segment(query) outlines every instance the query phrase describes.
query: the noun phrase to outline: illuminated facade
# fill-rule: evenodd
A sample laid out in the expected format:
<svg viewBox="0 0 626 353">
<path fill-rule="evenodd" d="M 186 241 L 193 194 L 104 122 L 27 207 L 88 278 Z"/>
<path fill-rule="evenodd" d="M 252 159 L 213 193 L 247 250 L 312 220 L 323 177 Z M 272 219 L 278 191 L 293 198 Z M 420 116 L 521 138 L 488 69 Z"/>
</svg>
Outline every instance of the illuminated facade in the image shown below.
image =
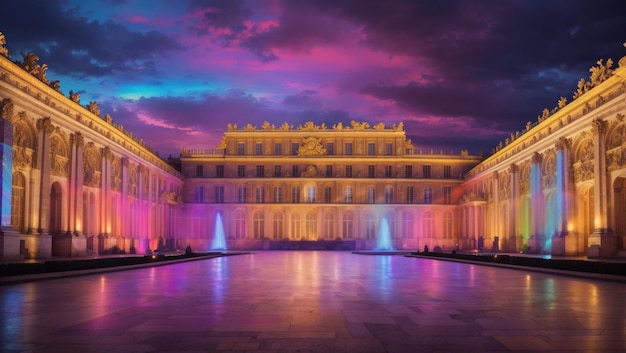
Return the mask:
<svg viewBox="0 0 626 353">
<path fill-rule="evenodd" d="M 451 249 L 539 253 L 599 257 L 624 256 L 626 229 L 626 57 L 615 70 L 610 62 L 592 68 L 590 81 L 580 80 L 572 102 L 562 98 L 555 109 L 547 110 L 534 122 L 509 137 L 488 157 L 418 150 L 407 139 L 402 124 L 391 126 L 352 122 L 349 126 L 333 125 L 274 126 L 266 122 L 262 127 L 228 125 L 221 144 L 214 150 L 182 150 L 180 173 L 108 116 L 102 117 L 95 101 L 81 107 L 78 94 L 71 92 L 69 99 L 60 93 L 58 83 L 46 80 L 45 68 L 36 64 L 36 57 L 30 52 L 19 65 L 9 59 L 0 33 L 0 113 L 2 177 L 0 260 L 128 252 L 144 253 L 156 248 L 181 249 L 190 244 L 194 250 L 209 250 L 216 229 L 224 229 L 228 249 L 263 249 L 273 242 L 300 244 L 312 241 L 349 241 L 355 249 L 375 249 L 380 225 L 387 224 L 395 249 Z"/>
<path fill-rule="evenodd" d="M 452 249 L 460 242 L 462 247 L 469 243 L 465 237 L 458 237 L 460 221 L 458 210 L 463 175 L 481 161 L 479 156 L 415 150 L 406 137 L 402 125 L 387 127 L 382 123 L 371 127 L 366 123 L 353 122 L 350 126 L 317 126 L 310 122 L 294 128 L 286 123 L 279 127 L 265 123 L 260 129 L 249 125 L 243 128 L 229 125 L 218 150 L 183 150 L 181 155 L 182 171 L 185 178 L 183 197 L 188 234 L 211 234 L 215 215 L 222 213 L 229 247 L 243 249 L 268 247 L 267 241 L 288 240 L 292 241 L 333 240 L 353 241 L 356 249 L 375 249 L 381 220 L 387 219 L 394 249 L 416 249 L 425 245 Z M 207 236 L 201 236 L 195 247 L 202 247 Z"/>
</svg>

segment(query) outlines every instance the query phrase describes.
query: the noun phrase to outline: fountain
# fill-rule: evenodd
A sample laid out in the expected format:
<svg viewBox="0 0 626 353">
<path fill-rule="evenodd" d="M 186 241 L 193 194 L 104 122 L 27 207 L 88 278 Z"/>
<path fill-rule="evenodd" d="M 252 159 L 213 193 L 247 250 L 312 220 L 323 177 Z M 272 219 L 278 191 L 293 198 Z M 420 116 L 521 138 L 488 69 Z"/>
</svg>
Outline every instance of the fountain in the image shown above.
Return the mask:
<svg viewBox="0 0 626 353">
<path fill-rule="evenodd" d="M 386 251 L 390 251 L 394 250 L 391 240 L 389 226 L 387 219 L 383 218 L 381 221 L 378 236 L 376 250 Z"/>
<path fill-rule="evenodd" d="M 220 212 L 216 217 L 215 225 L 212 244 L 211 250 L 226 250 L 226 244 L 223 223 Z"/>
</svg>

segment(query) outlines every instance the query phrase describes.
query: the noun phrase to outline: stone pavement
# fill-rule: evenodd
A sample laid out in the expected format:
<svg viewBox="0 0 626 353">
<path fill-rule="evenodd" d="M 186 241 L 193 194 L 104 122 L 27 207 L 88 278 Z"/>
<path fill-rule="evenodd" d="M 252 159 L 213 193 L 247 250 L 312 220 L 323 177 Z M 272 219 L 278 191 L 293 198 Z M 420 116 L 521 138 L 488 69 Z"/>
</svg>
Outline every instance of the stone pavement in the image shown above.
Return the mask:
<svg viewBox="0 0 626 353">
<path fill-rule="evenodd" d="M 359 255 L 346 252 L 276 251 L 215 258 L 156 267 L 0 286 L 0 351 L 9 352 L 285 352 L 626 352 L 626 284 L 419 258 L 383 255 Z"/>
</svg>

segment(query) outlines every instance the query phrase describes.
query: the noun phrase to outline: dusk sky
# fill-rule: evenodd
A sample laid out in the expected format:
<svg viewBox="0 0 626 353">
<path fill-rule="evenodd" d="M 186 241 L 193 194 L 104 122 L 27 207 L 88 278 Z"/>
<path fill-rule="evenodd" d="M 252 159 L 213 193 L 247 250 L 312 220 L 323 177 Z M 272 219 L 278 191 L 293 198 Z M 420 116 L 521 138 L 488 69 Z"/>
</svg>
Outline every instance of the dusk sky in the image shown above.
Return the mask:
<svg viewBox="0 0 626 353">
<path fill-rule="evenodd" d="M 60 81 L 61 91 L 67 96 L 70 90 L 80 93 L 80 103 L 99 102 L 103 117 L 107 113 L 164 157 L 179 156 L 181 148 L 216 148 L 228 123 L 260 126 L 265 120 L 278 126 L 285 122 L 297 126 L 308 121 L 331 126 L 341 121 L 346 126 L 351 120 L 391 124 L 402 122 L 415 147 L 489 154 L 496 145 L 530 121 L 534 123 L 544 108 L 553 109 L 562 95 L 570 102 L 579 78 L 589 79 L 589 69 L 600 59 L 617 61 L 626 54 L 626 1 L 528 0 L 513 1 L 319 0 L 213 1 L 191 0 L 22 0 L 1 2 L 0 9 L 0 32 L 4 33 L 11 60 L 22 61 L 21 53 L 34 52 L 48 68 L 47 79 Z"/>
</svg>

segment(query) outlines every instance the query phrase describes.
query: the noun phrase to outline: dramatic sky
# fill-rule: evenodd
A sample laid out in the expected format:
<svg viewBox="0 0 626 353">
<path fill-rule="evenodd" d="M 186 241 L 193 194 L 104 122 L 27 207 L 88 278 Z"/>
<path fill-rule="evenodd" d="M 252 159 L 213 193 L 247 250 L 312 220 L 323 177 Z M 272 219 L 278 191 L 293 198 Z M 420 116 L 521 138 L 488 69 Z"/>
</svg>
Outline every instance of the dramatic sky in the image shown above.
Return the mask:
<svg viewBox="0 0 626 353">
<path fill-rule="evenodd" d="M 0 9 L 0 31 L 5 34 L 11 59 L 22 61 L 21 52 L 35 52 L 48 67 L 48 80 L 60 80 L 62 92 L 67 95 L 70 90 L 81 93 L 81 104 L 98 101 L 103 115 L 107 113 L 164 156 L 178 156 L 181 148 L 216 148 L 228 123 L 261 125 L 265 120 L 278 126 L 285 122 L 296 126 L 308 121 L 331 126 L 340 121 L 347 125 L 351 120 L 390 124 L 402 122 L 415 147 L 489 153 L 498 143 L 530 121 L 535 122 L 542 109 L 555 107 L 561 95 L 570 100 L 580 78 L 589 79 L 589 69 L 598 60 L 611 58 L 616 62 L 626 54 L 626 0 L 583 0 L 431 0 L 262 0 L 250 1 L 228 0 L 23 0 L 2 2 Z"/>
</svg>

